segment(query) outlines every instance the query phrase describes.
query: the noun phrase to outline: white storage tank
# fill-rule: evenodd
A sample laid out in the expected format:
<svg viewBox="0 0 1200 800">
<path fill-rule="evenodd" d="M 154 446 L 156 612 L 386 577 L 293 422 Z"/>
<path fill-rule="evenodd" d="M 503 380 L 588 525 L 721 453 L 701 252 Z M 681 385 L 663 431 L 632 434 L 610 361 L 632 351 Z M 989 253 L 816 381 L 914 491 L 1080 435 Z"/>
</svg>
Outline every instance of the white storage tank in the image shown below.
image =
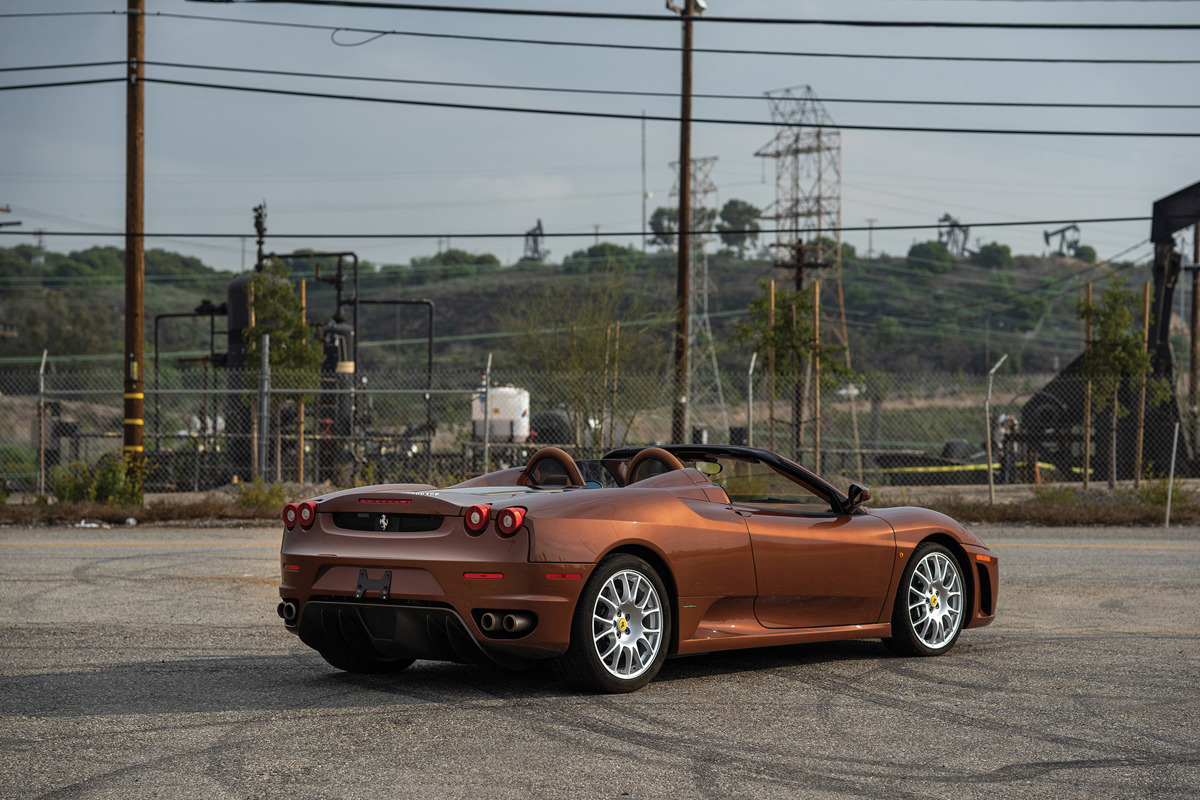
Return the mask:
<svg viewBox="0 0 1200 800">
<path fill-rule="evenodd" d="M 485 418 L 488 422 L 490 441 L 497 442 L 523 442 L 528 439 L 530 430 L 529 418 L 530 398 L 528 390 L 508 386 L 491 388 L 486 396 L 481 392 L 475 396 L 472 406 L 472 417 L 475 441 L 483 441 Z"/>
</svg>

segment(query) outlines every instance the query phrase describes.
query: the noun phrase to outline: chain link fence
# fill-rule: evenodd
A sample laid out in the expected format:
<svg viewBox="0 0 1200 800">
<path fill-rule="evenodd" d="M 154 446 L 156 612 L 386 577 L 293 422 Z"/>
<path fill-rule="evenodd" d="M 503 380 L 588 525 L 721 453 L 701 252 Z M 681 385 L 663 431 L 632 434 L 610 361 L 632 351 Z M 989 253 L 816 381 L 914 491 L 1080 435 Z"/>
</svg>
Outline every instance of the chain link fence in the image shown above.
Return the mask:
<svg viewBox="0 0 1200 800">
<path fill-rule="evenodd" d="M 567 374 L 478 370 L 408 374 L 391 372 L 302 374 L 214 369 L 204 362 L 172 366 L 148 377 L 145 394 L 144 444 L 147 462 L 147 492 L 199 491 L 259 477 L 268 482 L 329 483 L 336 486 L 389 482 L 444 483 L 524 461 L 537 446 L 559 445 L 579 458 L 593 458 L 614 447 L 670 442 L 673 400 L 671 375 Z M 1175 456 L 1177 475 L 1196 472 L 1194 416 L 1181 408 L 1169 386 L 1150 380 L 1142 413 L 1140 383 L 1092 381 L 1090 417 L 1086 417 L 1088 382 L 1063 375 L 996 375 L 989 399 L 986 375 L 876 374 L 857 382 L 813 390 L 813 377 L 776 378 L 750 373 L 722 377 L 721 405 L 693 396 L 688 415 L 689 437 L 696 442 L 743 444 L 778 450 L 844 486 L 855 480 L 874 486 L 984 484 L 990 470 L 997 484 L 1119 479 L 1165 476 Z M 52 491 L 55 468 L 77 461 L 94 464 L 108 453 L 120 453 L 123 442 L 123 389 L 118 372 L 0 372 L 0 474 L 8 491 Z"/>
</svg>

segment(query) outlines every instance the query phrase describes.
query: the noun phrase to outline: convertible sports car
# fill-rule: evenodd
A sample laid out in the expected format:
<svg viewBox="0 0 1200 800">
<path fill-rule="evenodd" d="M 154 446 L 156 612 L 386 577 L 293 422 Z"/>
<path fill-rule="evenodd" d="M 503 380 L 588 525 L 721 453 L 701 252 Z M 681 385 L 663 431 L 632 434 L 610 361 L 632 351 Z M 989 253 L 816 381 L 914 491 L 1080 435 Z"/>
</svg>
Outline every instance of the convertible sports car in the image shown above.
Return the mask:
<svg viewBox="0 0 1200 800">
<path fill-rule="evenodd" d="M 442 489 L 427 485 L 379 485 L 338 492 L 285 507 L 279 613 L 288 629 L 335 667 L 354 672 L 384 673 L 402 670 L 417 659 L 514 665 L 545 659 L 569 682 L 586 689 L 618 693 L 638 689 L 653 678 L 668 655 L 875 636 L 900 655 L 938 655 L 950 649 L 963 629 L 987 625 L 994 620 L 998 587 L 998 560 L 976 535 L 945 515 L 919 508 L 868 509 L 869 489 L 853 484 L 845 495 L 805 468 L 771 451 L 709 444 L 617 449 L 594 462 L 576 461 L 559 448 L 538 449 L 525 466 L 494 472 Z"/>
</svg>

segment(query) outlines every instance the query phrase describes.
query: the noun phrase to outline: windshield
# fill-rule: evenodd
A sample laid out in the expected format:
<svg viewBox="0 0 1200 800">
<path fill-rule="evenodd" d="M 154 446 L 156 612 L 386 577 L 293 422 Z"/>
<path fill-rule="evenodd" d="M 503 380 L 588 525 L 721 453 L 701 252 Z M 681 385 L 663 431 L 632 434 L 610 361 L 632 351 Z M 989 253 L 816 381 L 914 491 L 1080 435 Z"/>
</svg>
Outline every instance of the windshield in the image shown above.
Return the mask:
<svg viewBox="0 0 1200 800">
<path fill-rule="evenodd" d="M 685 467 L 694 467 L 724 489 L 733 503 L 806 512 L 826 512 L 832 509 L 830 499 L 817 489 L 801 481 L 794 476 L 780 472 L 764 462 L 751 458 L 709 453 L 680 458 Z"/>
</svg>

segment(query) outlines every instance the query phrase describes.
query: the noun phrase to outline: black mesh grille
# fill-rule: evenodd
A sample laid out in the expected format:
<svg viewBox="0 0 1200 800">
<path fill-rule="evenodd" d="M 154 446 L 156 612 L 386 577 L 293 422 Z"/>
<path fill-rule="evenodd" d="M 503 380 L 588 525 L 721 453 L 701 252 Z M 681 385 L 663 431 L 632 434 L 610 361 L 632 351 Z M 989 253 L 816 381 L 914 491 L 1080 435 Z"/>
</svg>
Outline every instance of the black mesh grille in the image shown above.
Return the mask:
<svg viewBox="0 0 1200 800">
<path fill-rule="evenodd" d="M 438 530 L 443 523 L 444 515 L 420 514 L 409 514 L 378 512 L 334 512 L 332 516 L 335 527 L 350 530 L 404 533 L 411 532 L 426 532 Z"/>
</svg>

